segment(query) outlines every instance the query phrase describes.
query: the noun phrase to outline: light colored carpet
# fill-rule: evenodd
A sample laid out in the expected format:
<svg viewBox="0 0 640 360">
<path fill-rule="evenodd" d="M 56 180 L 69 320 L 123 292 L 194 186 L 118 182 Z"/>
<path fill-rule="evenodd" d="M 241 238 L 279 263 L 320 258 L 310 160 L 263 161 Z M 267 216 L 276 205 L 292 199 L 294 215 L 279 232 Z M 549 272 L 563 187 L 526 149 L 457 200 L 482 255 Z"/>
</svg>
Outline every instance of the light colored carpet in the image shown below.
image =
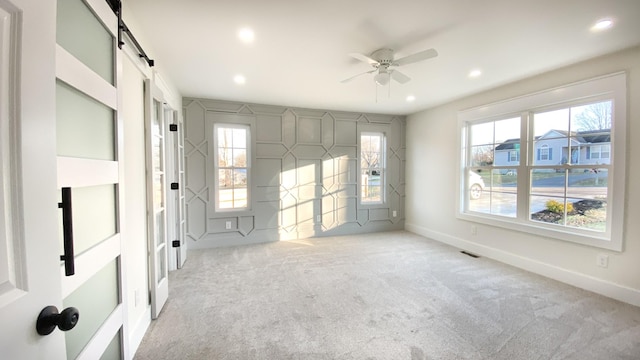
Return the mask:
<svg viewBox="0 0 640 360">
<path fill-rule="evenodd" d="M 640 359 L 640 309 L 484 258 L 477 259 L 461 254 L 459 250 L 403 231 L 204 250 L 190 252 L 185 268 L 170 274 L 170 296 L 160 318 L 152 323 L 136 355 L 136 359 L 448 359 Z"/>
</svg>

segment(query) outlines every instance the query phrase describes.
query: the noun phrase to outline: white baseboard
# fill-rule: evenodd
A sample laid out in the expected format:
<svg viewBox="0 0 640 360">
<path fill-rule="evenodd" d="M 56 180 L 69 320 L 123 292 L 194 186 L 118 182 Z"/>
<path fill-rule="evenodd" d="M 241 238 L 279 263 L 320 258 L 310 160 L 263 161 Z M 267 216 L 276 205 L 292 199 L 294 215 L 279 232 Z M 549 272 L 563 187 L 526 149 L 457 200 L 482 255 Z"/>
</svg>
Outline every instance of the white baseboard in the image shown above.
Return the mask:
<svg viewBox="0 0 640 360">
<path fill-rule="evenodd" d="M 136 352 L 141 343 L 146 332 L 151 322 L 151 309 L 148 305 L 147 308 L 142 316 L 140 317 L 130 333 L 129 341 L 130 345 L 130 352 L 128 357 L 125 358 L 129 359 L 133 359 Z"/>
<path fill-rule="evenodd" d="M 405 223 L 405 230 L 409 231 L 440 242 L 487 257 L 494 260 L 574 286 L 602 295 L 636 306 L 640 306 L 640 290 L 627 287 L 584 274 L 569 270 L 511 253 L 456 237 L 440 232 L 428 229 L 424 227 L 409 223 Z"/>
</svg>

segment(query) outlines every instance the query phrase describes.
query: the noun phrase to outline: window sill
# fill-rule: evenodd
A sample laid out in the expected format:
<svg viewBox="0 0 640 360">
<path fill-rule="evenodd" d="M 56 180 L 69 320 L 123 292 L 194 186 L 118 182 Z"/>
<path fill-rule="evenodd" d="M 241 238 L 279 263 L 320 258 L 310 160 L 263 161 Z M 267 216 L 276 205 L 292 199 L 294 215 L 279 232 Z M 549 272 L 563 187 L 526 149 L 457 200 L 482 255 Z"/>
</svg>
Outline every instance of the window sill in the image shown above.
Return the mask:
<svg viewBox="0 0 640 360">
<path fill-rule="evenodd" d="M 587 230 L 568 228 L 551 225 L 539 224 L 532 222 L 511 218 L 507 218 L 503 219 L 499 217 L 477 213 L 458 213 L 457 218 L 459 219 L 526 233 L 529 234 L 578 244 L 588 246 L 620 252 L 622 251 L 622 243 L 621 239 L 609 239 L 605 233 L 598 233 Z"/>
</svg>

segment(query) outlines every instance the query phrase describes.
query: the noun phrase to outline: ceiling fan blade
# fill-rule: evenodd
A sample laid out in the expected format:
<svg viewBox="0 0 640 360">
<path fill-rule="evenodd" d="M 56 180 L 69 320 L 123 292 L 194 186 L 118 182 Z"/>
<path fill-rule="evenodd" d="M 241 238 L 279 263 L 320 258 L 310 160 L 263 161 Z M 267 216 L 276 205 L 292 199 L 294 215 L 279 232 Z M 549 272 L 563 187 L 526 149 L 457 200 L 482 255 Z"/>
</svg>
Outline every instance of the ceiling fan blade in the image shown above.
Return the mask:
<svg viewBox="0 0 640 360">
<path fill-rule="evenodd" d="M 408 64 L 424 60 L 438 56 L 437 50 L 433 49 L 427 49 L 429 50 L 422 51 L 393 61 L 393 65 L 399 66 Z"/>
<path fill-rule="evenodd" d="M 402 84 L 404 84 L 411 80 L 408 76 L 404 74 L 397 70 L 392 70 L 391 73 L 391 77 L 398 82 Z"/>
<path fill-rule="evenodd" d="M 373 59 L 368 56 L 358 53 L 351 53 L 348 55 L 363 62 L 365 62 L 371 65 L 379 64 L 377 63 L 379 62 Z"/>
<path fill-rule="evenodd" d="M 354 79 L 355 78 L 365 74 L 367 74 L 375 72 L 378 69 L 374 69 L 372 70 L 358 74 L 348 78 L 341 81 L 341 83 L 346 83 Z"/>
</svg>

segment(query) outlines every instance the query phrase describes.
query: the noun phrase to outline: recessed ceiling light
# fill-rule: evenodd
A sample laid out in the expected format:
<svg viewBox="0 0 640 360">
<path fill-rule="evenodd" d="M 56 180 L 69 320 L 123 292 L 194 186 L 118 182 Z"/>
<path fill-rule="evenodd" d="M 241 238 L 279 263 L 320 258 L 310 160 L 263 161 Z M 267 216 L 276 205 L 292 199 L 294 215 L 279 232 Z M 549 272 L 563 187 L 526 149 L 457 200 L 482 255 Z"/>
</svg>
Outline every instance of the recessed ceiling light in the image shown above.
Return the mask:
<svg viewBox="0 0 640 360">
<path fill-rule="evenodd" d="M 407 95 L 406 101 L 408 102 L 412 102 L 416 100 L 416 97 L 413 95 L 409 95 L 408 97 Z"/>
<path fill-rule="evenodd" d="M 241 85 L 246 83 L 246 79 L 244 75 L 239 74 L 235 76 L 234 77 L 233 79 L 235 83 Z"/>
<path fill-rule="evenodd" d="M 479 77 L 482 73 L 481 70 L 475 69 L 471 71 L 470 71 L 468 75 L 468 77 L 473 78 Z"/>
<path fill-rule="evenodd" d="M 251 43 L 254 41 L 255 35 L 252 29 L 248 28 L 243 28 L 238 32 L 238 36 L 242 42 L 247 43 Z"/>
<path fill-rule="evenodd" d="M 600 31 L 608 29 L 612 27 L 613 25 L 613 20 L 609 19 L 602 19 L 597 22 L 592 26 L 591 30 L 594 31 Z"/>
</svg>

